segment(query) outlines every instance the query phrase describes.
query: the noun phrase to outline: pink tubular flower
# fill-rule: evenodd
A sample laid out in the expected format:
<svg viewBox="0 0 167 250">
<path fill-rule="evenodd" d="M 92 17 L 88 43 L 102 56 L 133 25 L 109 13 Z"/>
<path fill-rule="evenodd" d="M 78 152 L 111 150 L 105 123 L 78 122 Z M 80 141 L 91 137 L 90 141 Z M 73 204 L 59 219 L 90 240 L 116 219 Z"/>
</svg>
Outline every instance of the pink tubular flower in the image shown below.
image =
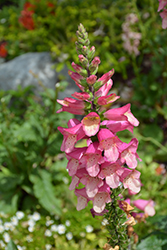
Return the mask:
<svg viewBox="0 0 167 250">
<path fill-rule="evenodd" d="M 86 169 L 91 177 L 93 177 L 97 176 L 100 170 L 100 168 L 99 164 L 100 164 L 104 162 L 104 158 L 102 157 L 101 152 L 102 151 L 98 150 L 98 142 L 93 142 L 95 143 L 90 144 L 86 151 L 84 155 L 81 159 L 81 163 L 83 163 L 84 164 Z"/>
<path fill-rule="evenodd" d="M 97 194 L 100 187 L 103 186 L 104 183 L 100 178 L 96 177 L 92 177 L 88 175 L 86 175 L 82 177 L 80 181 L 81 183 L 85 185 L 86 191 L 87 194 L 89 198 L 92 198 Z"/>
<path fill-rule="evenodd" d="M 125 168 L 123 174 L 121 176 L 121 181 L 123 184 L 125 189 L 127 188 L 134 194 L 138 193 L 139 192 L 141 187 L 141 183 L 139 177 L 140 179 L 140 172 L 136 170 L 132 170 L 128 169 Z"/>
<path fill-rule="evenodd" d="M 123 167 L 119 167 L 121 166 L 117 163 L 111 164 L 110 162 L 106 162 L 101 165 L 101 171 L 98 176 L 98 177 L 103 179 L 105 178 L 106 183 L 109 187 L 113 188 L 117 188 L 119 185 L 120 181 L 120 177 L 124 171 Z"/>
<path fill-rule="evenodd" d="M 56 128 L 64 135 L 63 142 L 61 147 L 61 151 L 65 151 L 66 153 L 70 153 L 74 148 L 75 143 L 79 140 L 85 137 L 85 134 L 82 128 L 82 124 L 76 119 L 71 119 L 69 123 L 68 121 L 68 127 L 70 128 L 64 128 L 60 127 Z M 77 125 L 70 127 L 70 123 L 73 122 Z"/>
<path fill-rule="evenodd" d="M 100 124 L 100 118 L 98 114 L 94 112 L 89 113 L 87 116 L 86 116 L 83 118 L 81 122 L 83 126 L 83 130 L 84 130 L 86 135 L 90 137 L 90 136 L 94 136 L 99 130 Z"/>
<path fill-rule="evenodd" d="M 71 98 L 64 98 L 64 100 L 58 100 L 57 98 L 57 102 L 63 106 L 62 108 L 57 111 L 57 113 L 59 113 L 63 111 L 64 111 L 74 114 L 78 115 L 82 115 L 85 114 L 84 108 L 85 110 L 85 104 L 84 102 L 80 100 L 76 100 Z"/>
<path fill-rule="evenodd" d="M 165 29 L 167 28 L 167 9 L 164 9 L 163 12 L 160 13 L 161 18 L 163 19 L 162 22 L 162 28 Z"/>
<path fill-rule="evenodd" d="M 132 125 L 134 126 L 138 126 L 139 124 L 138 120 L 134 117 L 130 110 L 130 106 L 132 105 L 128 104 L 120 108 L 111 109 L 107 111 L 104 113 L 104 117 L 110 120 L 119 121 L 127 121 Z"/>
<path fill-rule="evenodd" d="M 126 121 L 117 121 L 111 120 L 107 121 L 109 120 L 105 120 L 100 124 L 102 125 L 106 125 L 106 126 L 111 132 L 115 133 L 119 131 L 121 131 L 126 129 L 129 130 L 132 134 L 133 132 L 133 127 L 129 122 L 125 120 Z"/>
<path fill-rule="evenodd" d="M 120 98 L 120 96 L 116 96 L 116 95 L 117 94 L 113 93 L 107 96 L 103 96 L 99 97 L 97 102 L 99 106 L 100 105 L 106 105 L 115 101 Z"/>
<path fill-rule="evenodd" d="M 93 201 L 93 208 L 96 213 L 102 213 L 100 212 L 104 211 L 106 204 L 107 203 L 111 202 L 110 193 L 111 195 L 110 187 L 108 185 L 104 184 L 103 186 L 99 188 L 98 193 L 94 196 Z"/>
<path fill-rule="evenodd" d="M 77 99 L 80 100 L 84 100 L 88 101 L 89 97 L 90 99 L 90 94 L 86 93 L 88 92 L 84 92 L 80 93 L 76 92 L 71 95 L 72 96 Z"/>
<path fill-rule="evenodd" d="M 106 129 L 101 129 L 98 134 L 98 138 L 99 142 L 100 142 L 99 147 L 100 150 L 104 150 L 104 156 L 106 157 L 107 161 L 109 161 L 113 163 L 117 161 L 119 156 L 119 152 L 118 148 L 120 147 L 122 143 L 120 139 L 111 132 L 110 130 Z"/>
<path fill-rule="evenodd" d="M 167 4 L 167 0 L 159 0 L 159 3 L 158 12 L 163 9 L 164 9 L 164 8 Z"/>
<path fill-rule="evenodd" d="M 138 199 L 140 200 L 133 201 L 134 206 L 135 206 L 139 209 L 143 211 L 145 211 L 143 212 L 149 216 L 154 216 L 155 214 L 154 204 L 153 200 L 148 200 Z"/>
<path fill-rule="evenodd" d="M 110 79 L 114 73 L 114 69 L 112 69 L 112 70 L 106 73 L 100 78 L 99 77 L 98 82 L 101 82 L 103 84 L 107 83 Z"/>
<path fill-rule="evenodd" d="M 87 202 L 88 203 L 90 199 L 87 195 L 86 192 L 86 188 L 81 188 L 83 189 L 75 189 L 75 195 L 76 193 L 78 203 L 77 204 L 77 210 L 79 211 L 83 209 L 87 206 Z"/>
<path fill-rule="evenodd" d="M 139 158 L 137 159 L 141 160 L 136 152 L 138 145 L 138 140 L 135 138 L 133 138 L 128 144 L 124 143 L 121 143 L 123 144 L 119 147 L 120 153 L 121 151 L 120 159 L 123 164 L 126 162 L 126 164 L 130 167 L 128 168 L 135 169 L 137 166 L 137 162 L 136 158 Z"/>
<path fill-rule="evenodd" d="M 113 84 L 113 83 L 112 79 L 109 79 L 99 90 L 95 92 L 95 96 L 98 97 L 106 96 L 111 88 Z"/>
<path fill-rule="evenodd" d="M 84 148 L 77 148 L 70 153 L 66 154 L 68 161 L 69 159 L 67 166 L 68 172 L 70 176 L 71 176 L 75 175 L 78 169 L 79 169 L 80 163 L 79 161 L 85 152 L 86 151 L 86 147 L 82 147 Z"/>
</svg>

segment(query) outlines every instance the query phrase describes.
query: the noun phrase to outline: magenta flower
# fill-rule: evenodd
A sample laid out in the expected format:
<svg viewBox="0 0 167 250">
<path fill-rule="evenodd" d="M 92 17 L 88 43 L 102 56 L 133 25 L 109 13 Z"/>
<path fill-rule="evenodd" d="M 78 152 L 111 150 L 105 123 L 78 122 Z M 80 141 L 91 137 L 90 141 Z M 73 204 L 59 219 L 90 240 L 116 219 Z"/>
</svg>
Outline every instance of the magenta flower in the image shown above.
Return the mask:
<svg viewBox="0 0 167 250">
<path fill-rule="evenodd" d="M 57 98 L 57 102 L 63 106 L 62 108 L 57 111 L 57 113 L 59 113 L 63 111 L 64 111 L 74 114 L 78 115 L 82 115 L 85 114 L 85 104 L 84 102 L 80 100 L 76 100 L 72 98 L 64 98 L 64 100 L 58 100 Z"/>
<path fill-rule="evenodd" d="M 99 90 L 95 92 L 95 96 L 98 97 L 102 97 L 107 95 L 113 84 L 113 82 L 110 78 Z"/>
<path fill-rule="evenodd" d="M 108 82 L 114 73 L 114 69 L 112 69 L 112 70 L 106 73 L 101 77 L 98 79 L 98 82 L 101 82 L 102 84 L 103 85 Z"/>
<path fill-rule="evenodd" d="M 134 117 L 130 110 L 130 106 L 132 105 L 128 104 L 120 108 L 111 109 L 107 111 L 104 113 L 104 117 L 110 120 L 119 121 L 128 121 L 130 125 L 136 126 L 140 125 L 139 124 L 138 120 Z"/>
<path fill-rule="evenodd" d="M 90 137 L 90 136 L 94 136 L 99 130 L 100 124 L 100 117 L 97 113 L 93 112 L 89 113 L 88 115 L 83 118 L 81 122 L 83 126 L 83 130 L 84 130 L 86 135 Z"/>
<path fill-rule="evenodd" d="M 80 100 L 88 101 L 89 97 L 90 99 L 90 94 L 86 93 L 88 92 L 84 92 L 80 93 L 76 92 L 71 95 L 72 96 L 77 99 Z"/>
</svg>

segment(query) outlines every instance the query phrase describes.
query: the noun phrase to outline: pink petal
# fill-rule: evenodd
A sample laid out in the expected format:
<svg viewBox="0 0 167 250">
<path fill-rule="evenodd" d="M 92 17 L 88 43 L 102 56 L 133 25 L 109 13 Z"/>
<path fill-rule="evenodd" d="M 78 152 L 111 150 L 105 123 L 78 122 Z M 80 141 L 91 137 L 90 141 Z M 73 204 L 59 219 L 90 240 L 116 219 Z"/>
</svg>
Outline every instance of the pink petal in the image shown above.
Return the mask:
<svg viewBox="0 0 167 250">
<path fill-rule="evenodd" d="M 86 135 L 90 137 L 90 136 L 94 136 L 99 130 L 100 124 L 100 118 L 98 114 L 94 112 L 89 113 L 87 116 L 85 116 L 81 122 L 83 126 L 83 129 Z"/>
</svg>

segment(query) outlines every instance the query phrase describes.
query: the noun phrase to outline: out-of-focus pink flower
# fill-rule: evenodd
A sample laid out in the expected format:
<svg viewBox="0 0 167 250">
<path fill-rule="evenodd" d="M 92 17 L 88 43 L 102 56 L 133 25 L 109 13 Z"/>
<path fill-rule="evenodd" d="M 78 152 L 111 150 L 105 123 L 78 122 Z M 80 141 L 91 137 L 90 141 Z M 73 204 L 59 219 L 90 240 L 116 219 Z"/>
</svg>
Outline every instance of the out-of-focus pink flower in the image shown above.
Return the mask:
<svg viewBox="0 0 167 250">
<path fill-rule="evenodd" d="M 19 19 L 19 21 L 25 28 L 29 30 L 33 30 L 35 27 L 34 21 L 32 17 L 33 12 L 32 11 L 24 10 L 22 12 L 21 10 L 21 15 Z"/>
<path fill-rule="evenodd" d="M 138 199 L 140 200 L 133 201 L 133 204 L 139 209 L 143 211 L 145 211 L 143 212 L 149 216 L 154 216 L 155 214 L 154 204 L 153 200 L 148 200 Z"/>
<path fill-rule="evenodd" d="M 160 15 L 162 19 L 162 28 L 165 29 L 167 28 L 167 9 L 164 9 L 163 12 L 160 13 Z"/>
<path fill-rule="evenodd" d="M 159 0 L 159 3 L 158 12 L 163 9 L 164 9 L 164 8 L 167 4 L 167 0 Z"/>
</svg>

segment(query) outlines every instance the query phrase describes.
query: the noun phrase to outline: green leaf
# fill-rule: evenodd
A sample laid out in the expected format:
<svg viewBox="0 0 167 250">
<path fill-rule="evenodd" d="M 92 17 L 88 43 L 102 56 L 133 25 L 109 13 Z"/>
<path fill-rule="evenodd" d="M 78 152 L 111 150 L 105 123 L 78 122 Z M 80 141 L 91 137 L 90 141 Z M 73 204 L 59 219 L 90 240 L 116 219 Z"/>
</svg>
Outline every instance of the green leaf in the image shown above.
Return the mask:
<svg viewBox="0 0 167 250">
<path fill-rule="evenodd" d="M 50 173 L 49 173 L 45 170 L 39 170 L 39 175 L 30 175 L 30 179 L 33 184 L 34 184 L 33 187 L 35 195 L 38 199 L 41 205 L 48 211 L 56 214 L 61 215 L 61 200 L 55 197 L 54 187 L 52 184 L 52 178 Z"/>
<path fill-rule="evenodd" d="M 15 244 L 12 240 L 10 240 L 7 246 L 6 250 L 18 250 L 17 246 Z"/>
<path fill-rule="evenodd" d="M 156 231 L 154 232 L 153 232 L 151 236 L 148 237 L 141 241 L 141 243 L 137 246 L 137 250 L 160 250 L 164 249 L 161 247 L 166 244 L 167 244 L 167 241 L 166 234 L 162 233 L 157 231 L 156 233 Z"/>
<path fill-rule="evenodd" d="M 153 217 L 148 219 L 148 223 L 149 222 L 158 230 L 162 230 L 166 232 L 167 234 L 167 216 L 165 215 L 156 215 Z"/>
<path fill-rule="evenodd" d="M 15 213 L 17 210 L 17 206 L 19 197 L 19 193 L 15 194 L 14 193 L 13 191 L 8 192 L 6 193 L 0 194 L 0 199 L 1 197 L 0 204 L 0 211 L 2 211 L 6 213 L 6 214 L 10 213 L 9 214 Z"/>
</svg>

